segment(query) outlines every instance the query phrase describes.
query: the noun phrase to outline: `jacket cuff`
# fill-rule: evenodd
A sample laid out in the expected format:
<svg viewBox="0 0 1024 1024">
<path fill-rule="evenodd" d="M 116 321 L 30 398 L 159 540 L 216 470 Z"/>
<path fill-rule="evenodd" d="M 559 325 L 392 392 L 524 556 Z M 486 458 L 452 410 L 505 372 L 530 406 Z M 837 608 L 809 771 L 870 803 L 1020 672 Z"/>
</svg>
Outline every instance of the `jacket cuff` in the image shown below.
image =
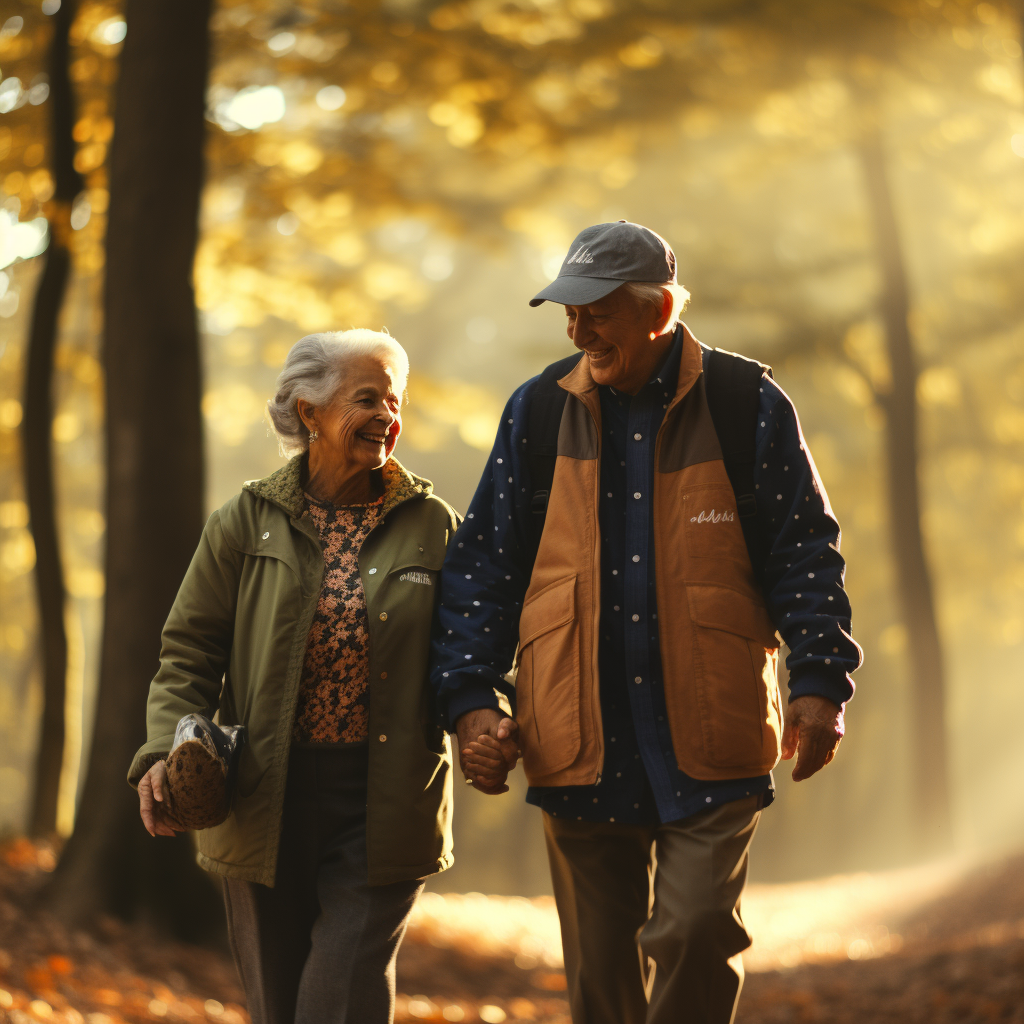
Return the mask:
<svg viewBox="0 0 1024 1024">
<path fill-rule="evenodd" d="M 166 759 L 173 744 L 173 734 L 169 736 L 164 736 L 148 742 L 137 752 L 129 769 L 127 778 L 128 782 L 133 788 L 137 788 L 140 781 L 154 764 L 161 760 Z"/>
<path fill-rule="evenodd" d="M 463 683 L 454 693 L 449 696 L 447 703 L 448 725 L 449 731 L 454 731 L 456 722 L 461 715 L 473 710 L 488 708 L 500 710 L 499 702 L 493 687 L 473 681 Z"/>
<path fill-rule="evenodd" d="M 852 698 L 856 686 L 848 672 L 841 675 L 826 675 L 811 668 L 791 675 L 789 685 L 789 700 L 804 696 L 815 695 L 823 697 L 831 701 L 841 708 Z"/>
</svg>

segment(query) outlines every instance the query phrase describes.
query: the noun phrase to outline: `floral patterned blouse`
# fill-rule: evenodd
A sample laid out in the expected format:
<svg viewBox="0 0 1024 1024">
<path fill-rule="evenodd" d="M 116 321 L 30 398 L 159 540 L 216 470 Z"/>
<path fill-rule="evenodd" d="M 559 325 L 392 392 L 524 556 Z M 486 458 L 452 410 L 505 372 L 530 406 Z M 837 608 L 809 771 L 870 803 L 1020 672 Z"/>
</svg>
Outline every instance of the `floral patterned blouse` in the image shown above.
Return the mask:
<svg viewBox="0 0 1024 1024">
<path fill-rule="evenodd" d="M 293 735 L 295 743 L 315 746 L 364 743 L 368 737 L 368 697 L 369 641 L 365 598 L 358 566 L 358 556 L 364 541 L 380 520 L 383 497 L 369 504 L 337 507 L 317 501 L 306 494 L 306 512 L 318 530 L 325 561 L 325 571 L 320 596 L 308 636 Z"/>
</svg>

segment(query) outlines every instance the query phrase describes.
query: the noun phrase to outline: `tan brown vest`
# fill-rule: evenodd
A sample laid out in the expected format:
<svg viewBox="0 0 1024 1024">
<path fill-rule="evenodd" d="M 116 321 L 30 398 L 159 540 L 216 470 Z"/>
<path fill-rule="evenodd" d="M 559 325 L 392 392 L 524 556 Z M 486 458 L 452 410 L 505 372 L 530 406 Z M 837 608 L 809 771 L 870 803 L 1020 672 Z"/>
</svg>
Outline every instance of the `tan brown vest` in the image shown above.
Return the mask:
<svg viewBox="0 0 1024 1024">
<path fill-rule="evenodd" d="M 696 779 L 713 780 L 756 776 L 771 770 L 779 760 L 782 712 L 777 676 L 778 638 L 755 580 L 718 441 L 705 397 L 700 346 L 685 330 L 677 391 L 665 414 L 655 445 L 653 533 L 657 565 L 657 598 L 665 693 L 678 768 Z M 569 392 L 559 430 L 556 464 L 545 525 L 522 612 L 516 689 L 524 768 L 530 785 L 549 786 L 595 784 L 603 768 L 604 752 L 598 677 L 598 638 L 600 611 L 600 533 L 598 515 L 601 431 L 600 397 L 586 355 L 558 384 Z"/>
</svg>

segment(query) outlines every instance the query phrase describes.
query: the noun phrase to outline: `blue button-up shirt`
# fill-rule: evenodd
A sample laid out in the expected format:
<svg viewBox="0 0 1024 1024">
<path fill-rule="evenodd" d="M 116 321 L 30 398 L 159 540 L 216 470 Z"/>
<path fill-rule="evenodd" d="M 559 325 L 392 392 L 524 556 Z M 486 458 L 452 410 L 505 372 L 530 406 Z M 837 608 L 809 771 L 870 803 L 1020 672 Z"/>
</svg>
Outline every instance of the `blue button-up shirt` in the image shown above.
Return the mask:
<svg viewBox="0 0 1024 1024">
<path fill-rule="evenodd" d="M 713 782 L 692 779 L 677 768 L 668 723 L 662 677 L 655 585 L 656 559 L 651 531 L 655 440 L 677 383 L 682 341 L 681 330 L 661 369 L 635 397 L 601 386 L 602 432 L 600 526 L 602 535 L 599 676 L 606 759 L 599 782 L 592 786 L 530 788 L 528 799 L 553 815 L 626 823 L 666 823 L 743 796 L 763 793 L 766 804 L 774 796 L 771 776 Z M 517 644 L 519 615 L 531 572 L 527 532 L 532 494 L 524 452 L 529 400 L 536 378 L 517 390 L 507 405 L 489 463 L 442 572 L 439 614 L 432 677 L 441 715 L 450 727 L 468 709 L 497 705 L 496 691 L 512 692 L 502 675 L 510 669 Z M 860 651 L 850 636 L 850 610 L 843 583 L 844 562 L 839 553 L 839 531 L 788 398 L 771 380 L 763 380 L 757 430 L 755 484 L 759 512 L 772 544 L 765 578 L 767 607 L 790 648 L 790 697 L 816 693 L 842 705 L 854 692 L 849 673 L 860 663 Z"/>
</svg>

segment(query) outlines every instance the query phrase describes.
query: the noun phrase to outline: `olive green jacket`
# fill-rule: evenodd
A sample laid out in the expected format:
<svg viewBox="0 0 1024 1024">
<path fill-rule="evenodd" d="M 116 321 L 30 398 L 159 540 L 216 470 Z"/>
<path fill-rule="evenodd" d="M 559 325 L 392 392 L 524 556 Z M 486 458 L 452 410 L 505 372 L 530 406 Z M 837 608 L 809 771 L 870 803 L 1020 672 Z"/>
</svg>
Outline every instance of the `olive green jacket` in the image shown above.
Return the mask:
<svg viewBox="0 0 1024 1024">
<path fill-rule="evenodd" d="M 246 725 L 248 740 L 241 753 L 232 810 L 225 823 L 199 832 L 199 864 L 213 873 L 274 886 L 289 750 L 307 638 L 321 589 L 325 563 L 316 529 L 304 510 L 302 479 L 306 456 L 302 454 L 265 479 L 246 483 L 242 491 L 211 515 L 163 630 L 159 669 L 150 687 L 147 712 L 148 742 L 138 751 L 128 775 L 133 786 L 169 750 L 177 722 L 187 713 L 218 714 L 220 723 Z M 367 807 L 367 847 L 370 885 L 424 877 L 452 866 L 452 763 L 448 735 L 435 723 L 429 706 L 428 659 L 438 574 L 459 519 L 450 506 L 432 494 L 432 484 L 414 476 L 393 459 L 385 465 L 382 520 L 366 538 L 358 559 L 367 606 L 369 637 L 369 773 Z"/>
</svg>

